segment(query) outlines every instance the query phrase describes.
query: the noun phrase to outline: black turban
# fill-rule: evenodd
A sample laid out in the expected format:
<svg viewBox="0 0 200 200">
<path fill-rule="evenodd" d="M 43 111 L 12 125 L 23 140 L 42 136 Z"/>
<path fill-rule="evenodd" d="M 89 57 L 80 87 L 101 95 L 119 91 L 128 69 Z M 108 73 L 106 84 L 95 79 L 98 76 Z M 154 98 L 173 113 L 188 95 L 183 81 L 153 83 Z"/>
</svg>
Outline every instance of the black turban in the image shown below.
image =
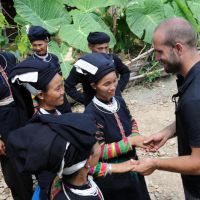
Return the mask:
<svg viewBox="0 0 200 200">
<path fill-rule="evenodd" d="M 40 26 L 31 26 L 28 33 L 28 37 L 31 43 L 37 40 L 49 40 L 50 38 L 50 34 L 47 30 Z"/>
<path fill-rule="evenodd" d="M 103 53 L 89 53 L 80 58 L 74 65 L 76 67 L 82 69 L 83 73 L 87 73 L 88 80 L 92 83 L 96 83 L 97 82 L 103 77 L 107 74 L 113 71 L 115 71 L 115 68 L 114 63 L 111 56 L 107 54 Z M 93 72 L 89 71 L 91 70 L 91 66 L 88 66 L 88 63 L 92 65 L 93 65 L 94 70 Z M 82 60 L 86 62 L 81 62 Z M 96 71 L 95 69 L 96 67 Z"/>
<path fill-rule="evenodd" d="M 26 81 L 23 81 L 27 83 L 28 83 L 38 90 L 45 90 L 46 87 L 56 74 L 57 72 L 58 74 L 58 68 L 55 68 L 50 62 L 46 62 L 36 59 L 34 60 L 30 59 L 26 59 L 20 63 L 15 67 L 12 69 L 9 78 L 11 79 L 18 75 L 27 74 L 25 73 L 32 72 L 38 72 L 38 78 L 37 82 L 31 82 L 28 77 Z"/>
<path fill-rule="evenodd" d="M 78 113 L 68 113 L 61 115 L 39 115 L 32 119 L 32 121 L 27 125 L 21 128 L 10 133 L 8 138 L 7 147 L 7 155 L 12 158 L 16 159 L 17 167 L 18 171 L 23 172 L 27 171 L 30 172 L 37 172 L 41 170 L 46 170 L 56 172 L 60 169 L 61 163 L 65 156 L 66 162 L 65 167 L 69 167 L 75 164 L 88 158 L 91 153 L 92 148 L 96 141 L 95 136 L 96 132 L 96 128 L 95 121 L 92 115 L 88 114 Z M 70 143 L 70 147 L 66 150 L 66 143 Z"/>
<path fill-rule="evenodd" d="M 88 43 L 91 44 L 98 44 L 109 43 L 110 41 L 110 36 L 107 34 L 103 32 L 90 32 L 87 38 Z"/>
</svg>

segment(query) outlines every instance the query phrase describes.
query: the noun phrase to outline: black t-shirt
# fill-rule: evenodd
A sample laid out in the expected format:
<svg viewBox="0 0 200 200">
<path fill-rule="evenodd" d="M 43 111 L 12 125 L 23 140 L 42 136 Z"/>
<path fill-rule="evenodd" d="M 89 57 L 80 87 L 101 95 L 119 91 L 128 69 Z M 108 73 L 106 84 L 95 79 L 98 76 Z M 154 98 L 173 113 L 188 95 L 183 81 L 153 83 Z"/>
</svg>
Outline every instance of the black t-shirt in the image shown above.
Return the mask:
<svg viewBox="0 0 200 200">
<path fill-rule="evenodd" d="M 200 61 L 194 65 L 185 78 L 184 82 L 178 90 L 178 95 L 179 99 L 176 108 L 176 131 L 178 139 L 178 150 L 180 156 L 191 155 L 192 147 L 196 148 L 200 148 Z M 183 184 L 187 191 L 189 191 L 192 195 L 196 197 L 200 197 L 200 175 L 182 175 Z"/>
</svg>

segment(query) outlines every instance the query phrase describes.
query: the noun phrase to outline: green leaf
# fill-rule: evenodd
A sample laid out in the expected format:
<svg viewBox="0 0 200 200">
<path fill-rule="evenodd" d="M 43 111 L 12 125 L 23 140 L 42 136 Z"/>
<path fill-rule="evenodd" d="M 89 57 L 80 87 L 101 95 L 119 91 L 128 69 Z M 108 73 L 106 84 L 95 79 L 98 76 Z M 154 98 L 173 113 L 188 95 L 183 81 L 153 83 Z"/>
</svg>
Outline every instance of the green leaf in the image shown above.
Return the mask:
<svg viewBox="0 0 200 200">
<path fill-rule="evenodd" d="M 128 2 L 128 0 L 64 0 L 63 2 L 66 4 L 70 6 L 74 6 L 80 10 L 86 13 L 91 12 L 99 8 L 106 7 L 113 5 L 117 5 L 119 6 L 126 5 Z"/>
<path fill-rule="evenodd" d="M 56 55 L 58 58 L 60 62 L 61 70 L 64 77 L 65 78 L 67 78 L 72 67 L 72 60 L 66 60 L 66 57 L 69 51 L 69 46 L 65 43 L 63 42 L 60 47 L 55 41 L 51 41 L 48 46 L 48 51 Z"/>
<path fill-rule="evenodd" d="M 96 15 L 92 13 L 90 14 L 95 20 L 95 21 L 99 23 L 102 29 L 100 30 L 106 32 L 110 37 L 111 39 L 109 43 L 109 47 L 112 48 L 113 48 L 116 43 L 115 37 L 114 36 L 107 25 L 106 25 L 102 19 Z"/>
<path fill-rule="evenodd" d="M 1 47 L 7 44 L 9 43 L 7 42 L 9 42 L 7 37 L 5 37 L 3 33 L 3 29 L 1 27 L 0 29 L 0 43 Z"/>
<path fill-rule="evenodd" d="M 24 19 L 24 18 L 17 14 L 14 18 L 14 21 L 19 25 L 24 26 L 30 23 Z"/>
<path fill-rule="evenodd" d="M 131 31 L 140 38 L 144 37 L 144 41 L 151 44 L 152 34 L 155 28 L 159 23 L 165 19 L 164 5 L 163 4 L 161 0 L 154 0 L 148 1 L 150 0 L 144 0 L 144 3 L 139 3 L 129 7 L 126 12 L 126 16 L 127 16 L 126 20 Z"/>
<path fill-rule="evenodd" d="M 177 16 L 176 15 L 173 8 L 170 4 L 164 4 L 164 13 L 166 18 L 169 18 Z"/>
<path fill-rule="evenodd" d="M 114 37 L 109 29 L 106 25 L 102 20 L 102 19 L 94 14 L 88 13 L 84 13 L 86 14 L 77 14 L 73 16 L 73 20 L 74 24 L 66 25 L 62 26 L 59 32 L 59 36 L 62 40 L 66 42 L 71 46 L 84 52 L 89 52 L 87 40 L 87 37 L 90 32 L 99 31 L 105 31 L 111 38 L 112 39 L 111 44 L 112 46 L 115 42 L 113 38 L 115 38 Z"/>
<path fill-rule="evenodd" d="M 24 21 L 27 21 L 33 25 L 39 25 L 47 29 L 50 33 L 54 33 L 58 31 L 61 25 L 65 23 L 66 24 L 71 22 L 71 19 L 69 15 L 65 9 L 63 4 L 58 1 L 54 0 L 15 0 L 14 3 L 17 12 L 20 17 L 24 18 Z"/>
<path fill-rule="evenodd" d="M 183 12 L 178 6 L 176 3 L 176 2 L 173 1 L 171 4 L 171 5 L 173 8 L 174 16 L 178 17 L 182 17 L 185 18 L 185 16 Z"/>
<path fill-rule="evenodd" d="M 30 50 L 30 44 L 26 31 L 26 27 L 24 27 L 26 26 L 22 27 L 19 29 L 17 37 L 15 39 L 15 43 L 17 46 L 17 48 L 19 52 L 22 57 Z"/>
<path fill-rule="evenodd" d="M 197 2 L 191 1 L 189 1 L 187 2 L 189 7 L 192 12 L 194 17 L 198 20 L 198 21 L 200 25 L 200 17 L 199 13 L 200 9 L 200 1 L 195 1 Z"/>
<path fill-rule="evenodd" d="M 7 22 L 5 17 L 2 12 L 1 14 L 0 12 L 0 28 L 5 28 L 6 25 L 8 25 L 8 22 Z"/>
</svg>

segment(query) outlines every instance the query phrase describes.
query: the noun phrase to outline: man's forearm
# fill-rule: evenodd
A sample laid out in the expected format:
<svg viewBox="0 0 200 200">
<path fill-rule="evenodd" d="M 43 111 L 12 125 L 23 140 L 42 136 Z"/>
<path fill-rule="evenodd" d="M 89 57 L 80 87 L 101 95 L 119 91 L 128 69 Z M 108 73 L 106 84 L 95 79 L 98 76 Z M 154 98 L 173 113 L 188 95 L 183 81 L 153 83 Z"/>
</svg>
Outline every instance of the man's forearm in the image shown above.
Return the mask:
<svg viewBox="0 0 200 200">
<path fill-rule="evenodd" d="M 173 172 L 179 173 L 187 175 L 200 175 L 200 159 L 191 155 L 192 156 L 182 156 L 173 158 L 163 159 L 154 159 L 155 167 L 156 169 L 161 170 Z"/>
<path fill-rule="evenodd" d="M 168 139 L 173 137 L 174 135 L 175 137 L 176 129 L 176 125 L 175 120 L 174 122 L 166 127 L 162 130 L 159 132 L 161 132 L 168 136 Z"/>
</svg>

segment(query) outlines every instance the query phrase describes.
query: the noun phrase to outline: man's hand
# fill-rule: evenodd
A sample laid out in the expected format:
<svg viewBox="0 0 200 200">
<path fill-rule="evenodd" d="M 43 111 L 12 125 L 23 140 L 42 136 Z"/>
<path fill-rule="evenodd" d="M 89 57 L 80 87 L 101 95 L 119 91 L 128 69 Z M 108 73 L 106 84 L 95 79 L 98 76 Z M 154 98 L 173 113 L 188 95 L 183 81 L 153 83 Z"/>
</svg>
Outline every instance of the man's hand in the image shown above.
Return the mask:
<svg viewBox="0 0 200 200">
<path fill-rule="evenodd" d="M 5 155 L 5 145 L 3 141 L 1 139 L 0 141 L 0 155 Z"/>
<path fill-rule="evenodd" d="M 175 132 L 175 122 L 173 123 L 158 133 L 154 134 L 150 136 L 144 141 L 144 145 L 148 145 L 153 143 L 153 145 L 154 147 L 148 151 L 156 152 L 154 151 L 156 151 L 165 144 L 167 140 L 173 136 Z"/>
<path fill-rule="evenodd" d="M 156 164 L 155 159 L 151 158 L 142 158 L 142 159 L 137 162 L 139 163 L 137 163 L 132 171 L 137 172 L 145 176 L 148 175 L 152 174 L 156 169 Z"/>
<path fill-rule="evenodd" d="M 156 151 L 165 144 L 168 139 L 167 135 L 166 135 L 162 133 L 156 133 L 158 134 L 154 134 L 147 138 L 143 143 L 145 145 L 154 144 L 152 145 L 153 147 L 148 149 L 149 151 L 154 152 Z"/>
</svg>

